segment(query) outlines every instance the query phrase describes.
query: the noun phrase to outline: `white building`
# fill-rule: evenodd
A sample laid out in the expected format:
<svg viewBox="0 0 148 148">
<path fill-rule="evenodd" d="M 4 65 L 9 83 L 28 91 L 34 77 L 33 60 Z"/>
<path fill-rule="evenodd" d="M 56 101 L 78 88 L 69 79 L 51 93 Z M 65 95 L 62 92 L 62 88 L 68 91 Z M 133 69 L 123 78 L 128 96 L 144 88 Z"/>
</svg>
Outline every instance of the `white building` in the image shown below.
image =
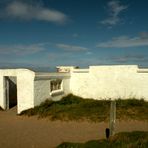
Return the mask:
<svg viewBox="0 0 148 148">
<path fill-rule="evenodd" d="M 116 66 L 90 66 L 89 69 L 76 69 L 76 67 L 58 67 L 59 72 L 55 73 L 36 73 L 30 70 L 26 69 L 0 69 L 0 106 L 4 109 L 8 109 L 17 104 L 17 112 L 18 114 L 27 109 L 32 108 L 38 105 L 47 99 L 57 100 L 61 98 L 61 97 L 70 93 L 86 98 L 103 99 L 115 99 L 122 98 L 120 99 L 134 98 L 139 99 L 144 98 L 142 99 L 148 100 L 148 69 L 140 69 L 135 65 L 120 65 Z"/>
</svg>

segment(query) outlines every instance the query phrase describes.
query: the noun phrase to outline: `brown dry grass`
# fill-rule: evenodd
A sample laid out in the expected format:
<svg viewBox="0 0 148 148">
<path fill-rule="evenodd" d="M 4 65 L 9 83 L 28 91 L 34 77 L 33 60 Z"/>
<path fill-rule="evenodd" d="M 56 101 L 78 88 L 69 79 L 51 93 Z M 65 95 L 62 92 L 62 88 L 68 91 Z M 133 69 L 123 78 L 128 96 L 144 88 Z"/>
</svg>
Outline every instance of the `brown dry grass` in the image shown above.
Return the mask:
<svg viewBox="0 0 148 148">
<path fill-rule="evenodd" d="M 72 120 L 81 120 L 79 121 L 85 120 L 97 122 L 103 121 L 107 121 L 109 120 L 110 106 L 111 101 L 107 100 L 84 99 L 80 97 L 72 95 L 67 95 L 69 96 L 64 97 L 59 101 L 56 102 L 47 100 L 39 106 L 36 107 L 22 112 L 23 115 L 29 115 L 27 116 L 37 115 L 41 118 L 46 117 L 50 119 L 51 120 L 61 120 L 65 121 Z M 130 99 L 124 100 L 118 99 L 117 101 L 116 99 L 117 109 L 117 119 L 124 120 L 128 119 L 137 120 L 144 120 L 148 121 L 148 102 L 145 101 L 141 99 L 142 100 Z"/>
</svg>

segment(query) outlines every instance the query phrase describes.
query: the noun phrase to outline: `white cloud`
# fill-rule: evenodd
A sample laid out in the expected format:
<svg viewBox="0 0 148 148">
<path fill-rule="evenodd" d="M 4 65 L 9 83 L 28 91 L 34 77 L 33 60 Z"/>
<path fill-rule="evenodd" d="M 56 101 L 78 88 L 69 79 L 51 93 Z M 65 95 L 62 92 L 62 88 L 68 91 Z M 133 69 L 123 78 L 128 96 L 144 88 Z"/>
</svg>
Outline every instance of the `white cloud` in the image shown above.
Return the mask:
<svg viewBox="0 0 148 148">
<path fill-rule="evenodd" d="M 120 48 L 133 47 L 144 46 L 148 46 L 148 35 L 145 34 L 147 33 L 142 33 L 142 35 L 137 37 L 130 38 L 127 36 L 122 36 L 115 38 L 112 39 L 112 40 L 104 42 L 98 44 L 97 47 L 106 48 Z"/>
<path fill-rule="evenodd" d="M 12 18 L 26 20 L 32 20 L 32 19 L 36 20 L 47 21 L 57 23 L 65 23 L 67 21 L 68 17 L 63 13 L 59 11 L 45 8 L 38 5 L 32 5 L 27 3 L 16 1 L 10 3 L 6 6 L 5 10 L 5 14 L 3 14 L 3 17 L 7 17 Z"/>
<path fill-rule="evenodd" d="M 79 34 L 78 33 L 74 33 L 72 36 L 75 38 L 79 37 Z"/>
<path fill-rule="evenodd" d="M 43 43 L 41 44 L 37 44 L 25 45 L 21 44 L 11 45 L 0 45 L 0 54 L 4 54 L 5 55 L 9 54 L 9 55 L 13 54 L 20 55 L 27 55 L 32 54 L 46 50 Z"/>
<path fill-rule="evenodd" d="M 133 55 L 128 54 L 130 55 L 124 55 L 116 57 L 110 58 L 115 62 L 125 63 L 128 62 L 144 62 L 148 60 L 146 56 L 145 55 L 131 54 Z"/>
<path fill-rule="evenodd" d="M 89 51 L 85 53 L 87 54 L 85 55 L 92 55 L 93 53 Z"/>
<path fill-rule="evenodd" d="M 84 47 L 71 45 L 63 44 L 56 44 L 57 47 L 62 49 L 66 51 L 84 51 L 88 50 L 88 49 Z"/>
<path fill-rule="evenodd" d="M 128 6 L 122 5 L 121 6 L 120 1 L 113 0 L 113 1 L 108 2 L 107 6 L 109 13 L 109 17 L 105 19 L 102 21 L 101 20 L 101 24 L 112 26 L 117 24 L 121 20 L 119 16 L 122 11 L 128 8 L 126 7 Z"/>
</svg>

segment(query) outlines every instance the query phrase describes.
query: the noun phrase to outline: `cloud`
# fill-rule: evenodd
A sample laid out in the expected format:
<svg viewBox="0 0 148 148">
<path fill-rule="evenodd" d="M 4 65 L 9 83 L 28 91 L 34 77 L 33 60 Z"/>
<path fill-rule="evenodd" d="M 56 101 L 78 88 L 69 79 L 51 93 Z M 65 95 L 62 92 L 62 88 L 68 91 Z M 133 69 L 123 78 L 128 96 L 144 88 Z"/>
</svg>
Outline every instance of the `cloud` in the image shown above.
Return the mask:
<svg viewBox="0 0 148 148">
<path fill-rule="evenodd" d="M 105 19 L 101 21 L 101 24 L 106 25 L 112 26 L 115 25 L 121 21 L 119 20 L 121 20 L 119 16 L 122 11 L 128 8 L 129 7 L 125 5 L 121 5 L 120 2 L 120 1 L 113 0 L 113 1 L 108 2 L 107 6 L 109 14 L 108 18 Z"/>
<path fill-rule="evenodd" d="M 75 52 L 84 51 L 88 50 L 88 49 L 84 47 L 71 45 L 63 44 L 56 44 L 57 47 L 62 49 L 66 51 Z"/>
<path fill-rule="evenodd" d="M 74 33 L 72 36 L 75 38 L 79 37 L 79 34 L 78 33 Z"/>
<path fill-rule="evenodd" d="M 141 55 L 135 54 L 137 55 L 134 54 L 132 55 L 128 54 L 130 55 L 125 55 L 117 57 L 110 58 L 115 62 L 123 63 L 136 62 L 143 62 L 148 61 L 147 57 L 145 55 Z"/>
<path fill-rule="evenodd" d="M 130 38 L 127 36 L 122 36 L 115 38 L 112 39 L 112 40 L 104 42 L 98 44 L 97 47 L 102 48 L 122 48 L 133 47 L 144 46 L 148 46 L 148 35 L 145 31 L 145 33 L 143 32 L 140 36 L 136 37 Z"/>
<path fill-rule="evenodd" d="M 4 12 L 2 16 L 5 17 L 18 19 L 27 20 L 33 20 L 46 21 L 55 23 L 62 24 L 66 22 L 68 18 L 65 14 L 59 11 L 45 8 L 39 5 L 34 5 L 30 3 L 26 3 L 19 1 L 14 1 L 10 3 L 8 3 L 8 4 L 3 12 Z"/>
<path fill-rule="evenodd" d="M 94 53 L 89 51 L 85 53 L 87 54 L 85 55 L 92 55 Z"/>
<path fill-rule="evenodd" d="M 28 55 L 32 54 L 46 50 L 43 43 L 39 44 L 35 44 L 25 45 L 21 44 L 11 45 L 0 45 L 0 54 L 6 55 L 10 54 L 9 55 L 13 54 L 20 55 Z"/>
</svg>

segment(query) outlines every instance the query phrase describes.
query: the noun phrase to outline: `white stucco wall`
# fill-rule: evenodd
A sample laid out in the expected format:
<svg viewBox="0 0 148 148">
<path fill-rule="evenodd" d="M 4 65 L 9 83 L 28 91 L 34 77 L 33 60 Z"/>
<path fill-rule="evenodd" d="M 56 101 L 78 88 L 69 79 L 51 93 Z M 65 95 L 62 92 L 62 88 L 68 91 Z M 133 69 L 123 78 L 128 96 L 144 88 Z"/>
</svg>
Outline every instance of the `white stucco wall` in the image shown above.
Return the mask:
<svg viewBox="0 0 148 148">
<path fill-rule="evenodd" d="M 23 111 L 24 110 L 34 107 L 34 81 L 35 73 L 32 71 L 25 69 L 24 70 L 18 71 L 17 72 L 17 93 L 18 97 L 17 95 L 18 100 L 17 107 L 18 108 L 17 112 L 19 113 Z"/>
<path fill-rule="evenodd" d="M 0 71 L 0 105 L 4 110 L 6 107 L 4 96 L 4 92 L 3 88 L 4 86 L 3 81 L 3 77 L 1 73 Z"/>
<path fill-rule="evenodd" d="M 34 78 L 35 74 L 34 72 L 27 69 L 3 69 L 1 70 L 0 71 L 0 105 L 4 110 L 6 107 L 5 89 L 4 84 L 4 76 L 16 76 L 17 82 L 17 113 L 21 113 L 20 112 L 29 108 L 34 107 Z"/>
<path fill-rule="evenodd" d="M 62 83 L 61 90 L 59 91 L 60 90 L 55 91 L 55 95 L 52 95 L 51 91 L 50 90 L 50 81 L 53 79 L 49 77 L 49 78 L 44 80 L 44 79 L 35 80 L 34 83 L 34 104 L 35 106 L 39 105 L 43 102 L 48 99 L 50 99 L 54 101 L 60 100 L 62 97 L 70 93 L 70 78 L 60 78 L 62 79 Z M 56 77 L 57 79 L 61 77 L 59 76 Z M 59 93 L 60 91 L 62 93 Z"/>
<path fill-rule="evenodd" d="M 89 69 L 73 69 L 69 73 L 65 74 L 61 73 L 48 73 L 38 74 L 36 78 L 42 78 L 40 79 L 35 79 L 35 73 L 27 69 L 6 69 L 0 70 L 0 105 L 4 110 L 6 107 L 5 91 L 4 82 L 4 76 L 16 76 L 17 80 L 17 112 L 18 114 L 27 109 L 32 108 L 37 105 L 46 100 L 46 99 L 59 100 L 61 97 L 70 93 L 86 98 L 103 99 L 116 99 L 120 98 L 122 99 L 131 98 L 142 99 L 148 100 L 148 69 L 143 70 L 138 68 L 139 67 L 135 65 L 131 66 L 124 66 L 118 65 L 120 66 L 90 66 Z M 63 93 L 53 97 L 50 91 L 50 81 L 57 78 L 62 79 L 62 89 Z"/>
<path fill-rule="evenodd" d="M 90 66 L 90 68 L 89 69 L 84 71 L 80 70 L 73 70 L 71 74 L 70 87 L 71 92 L 76 95 L 86 98 L 103 99 L 110 99 L 108 98 L 115 99 L 120 98 L 124 99 L 129 98 L 135 98 L 139 99 L 143 98 L 147 100 L 148 100 L 148 73 L 138 73 L 138 67 L 135 65 L 131 66 Z"/>
<path fill-rule="evenodd" d="M 63 86 L 62 85 L 64 93 L 66 95 L 70 93 L 71 93 L 70 90 L 70 78 L 65 78 L 62 80 Z"/>
<path fill-rule="evenodd" d="M 17 74 L 16 70 L 12 69 L 0 69 L 0 106 L 4 109 L 6 109 L 6 105 L 5 94 L 5 89 L 4 80 L 4 76 L 16 76 Z"/>
<path fill-rule="evenodd" d="M 50 80 L 35 80 L 34 83 L 34 105 L 37 106 L 38 105 L 47 99 L 49 99 L 51 97 L 50 94 Z"/>
<path fill-rule="evenodd" d="M 70 88 L 70 78 L 63 78 L 62 81 L 62 87 L 60 91 L 58 92 L 62 92 L 57 95 L 55 95 L 51 96 L 51 100 L 56 101 L 57 101 L 61 100 L 61 98 L 71 93 Z"/>
</svg>

